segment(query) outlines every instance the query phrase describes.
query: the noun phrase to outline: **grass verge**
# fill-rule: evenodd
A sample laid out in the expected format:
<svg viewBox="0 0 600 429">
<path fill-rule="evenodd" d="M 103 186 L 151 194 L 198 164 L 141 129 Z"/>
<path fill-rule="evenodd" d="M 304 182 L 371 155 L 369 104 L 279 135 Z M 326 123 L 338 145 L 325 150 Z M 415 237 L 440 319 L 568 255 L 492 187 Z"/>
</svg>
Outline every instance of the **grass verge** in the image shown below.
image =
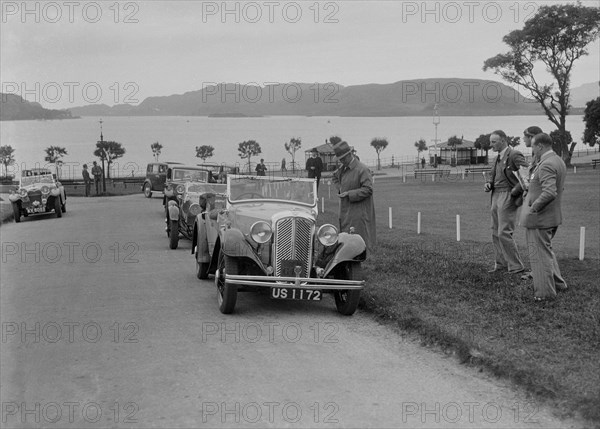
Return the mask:
<svg viewBox="0 0 600 429">
<path fill-rule="evenodd" d="M 561 269 L 570 289 L 553 302 L 538 304 L 533 302 L 532 283 L 517 276 L 486 273 L 492 264 L 488 210 L 489 197 L 481 192 L 481 184 L 455 183 L 416 183 L 386 182 L 376 183 L 376 212 L 386 217 L 389 206 L 402 218 L 415 216 L 414 226 L 407 221 L 390 230 L 385 217 L 378 219 L 378 245 L 363 266 L 368 283 L 361 300 L 362 307 L 405 330 L 415 332 L 425 340 L 453 350 L 462 363 L 476 365 L 522 386 L 539 400 L 550 400 L 562 417 L 579 414 L 586 419 L 600 421 L 600 315 L 598 237 L 594 228 L 599 222 L 598 174 L 590 174 L 584 177 L 571 177 L 567 184 L 564 226 L 560 228 L 557 249 Z M 587 256 L 584 261 L 577 260 L 578 237 L 565 236 L 578 231 L 582 224 L 589 229 Z M 455 236 L 455 212 L 472 221 L 467 223 L 469 240 L 457 242 Z M 337 223 L 337 205 L 335 200 L 327 200 L 325 212 L 320 215 L 320 222 Z M 430 220 L 422 235 L 416 234 L 416 211 Z M 517 227 L 518 242 L 524 243 L 525 230 Z M 524 246 L 520 245 L 523 261 L 529 263 Z"/>
</svg>

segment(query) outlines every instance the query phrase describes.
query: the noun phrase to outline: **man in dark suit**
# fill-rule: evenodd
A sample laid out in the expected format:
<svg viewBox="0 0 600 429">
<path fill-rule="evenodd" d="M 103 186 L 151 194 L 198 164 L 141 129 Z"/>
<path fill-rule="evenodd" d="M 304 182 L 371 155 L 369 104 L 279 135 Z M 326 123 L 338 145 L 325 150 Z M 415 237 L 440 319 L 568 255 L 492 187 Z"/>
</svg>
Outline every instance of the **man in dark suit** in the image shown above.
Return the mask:
<svg viewBox="0 0 600 429">
<path fill-rule="evenodd" d="M 508 138 L 502 130 L 496 130 L 490 134 L 490 142 L 492 147 L 498 154 L 496 161 L 490 171 L 490 178 L 483 187 L 486 192 L 492 192 L 491 203 L 492 233 L 495 261 L 494 267 L 488 272 L 494 272 L 505 270 L 510 274 L 520 273 L 524 271 L 524 266 L 521 260 L 513 234 L 516 222 L 517 210 L 522 204 L 522 195 L 523 191 L 514 172 L 518 172 L 521 166 L 527 167 L 528 165 L 523 155 L 519 152 L 508 146 Z"/>
<path fill-rule="evenodd" d="M 532 139 L 532 150 L 535 158 L 538 162 L 530 177 L 529 186 L 522 214 L 522 224 L 526 229 L 526 233 L 534 286 L 534 299 L 538 301 L 551 300 L 555 299 L 557 290 L 567 290 L 567 285 L 561 274 L 555 255 L 552 249 L 552 239 L 562 221 L 561 203 L 566 175 L 566 167 L 563 161 L 552 149 L 552 138 L 546 134 L 542 133 L 535 135 Z"/>
<path fill-rule="evenodd" d="M 308 173 L 308 178 L 315 178 L 317 183 L 317 190 L 318 190 L 320 182 L 322 170 L 323 170 L 323 164 L 321 159 L 318 155 L 318 153 L 316 148 L 311 151 L 310 157 L 306 163 L 306 169 Z"/>
</svg>

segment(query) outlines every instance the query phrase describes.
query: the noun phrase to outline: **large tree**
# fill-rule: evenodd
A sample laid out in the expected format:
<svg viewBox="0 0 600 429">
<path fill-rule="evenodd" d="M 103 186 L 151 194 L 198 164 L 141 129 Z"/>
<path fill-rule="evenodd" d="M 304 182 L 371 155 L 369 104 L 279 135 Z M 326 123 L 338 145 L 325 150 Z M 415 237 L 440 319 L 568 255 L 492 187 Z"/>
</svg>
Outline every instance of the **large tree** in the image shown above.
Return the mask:
<svg viewBox="0 0 600 429">
<path fill-rule="evenodd" d="M 206 160 L 214 155 L 214 147 L 209 145 L 204 145 L 200 146 L 196 146 L 196 157 L 200 158 L 205 162 L 207 161 Z"/>
<path fill-rule="evenodd" d="M 586 105 L 583 121 L 585 122 L 585 128 L 582 141 L 592 147 L 599 143 L 600 146 L 600 96 L 594 100 L 589 101 Z"/>
<path fill-rule="evenodd" d="M 380 154 L 388 145 L 388 141 L 384 138 L 373 138 L 370 144 L 376 150 L 377 156 L 377 169 L 380 170 L 381 168 L 380 158 Z"/>
<path fill-rule="evenodd" d="M 562 135 L 566 134 L 566 117 L 569 113 L 570 87 L 571 74 L 575 61 L 588 54 L 586 47 L 596 40 L 600 33 L 600 9 L 596 7 L 585 7 L 579 2 L 575 4 L 562 4 L 541 6 L 535 15 L 525 22 L 523 29 L 511 32 L 502 39 L 511 49 L 507 52 L 487 59 L 484 63 L 483 71 L 490 69 L 507 81 L 522 87 L 528 91 L 533 99 L 541 105 L 547 117 L 557 128 Z M 568 138 L 561 138 L 561 146 L 558 152 L 568 165 L 576 144 L 574 141 L 568 148 Z M 543 83 L 539 80 L 541 75 L 535 65 L 542 65 L 551 77 L 551 83 Z"/>
<path fill-rule="evenodd" d="M 64 156 L 68 154 L 66 149 L 62 147 L 56 146 L 51 146 L 45 149 L 46 155 L 44 159 L 46 162 L 59 164 L 62 162 L 61 159 Z"/>
<path fill-rule="evenodd" d="M 106 177 L 110 179 L 110 166 L 114 160 L 121 157 L 125 154 L 125 150 L 120 143 L 113 141 L 106 141 L 102 140 L 96 142 L 96 148 L 93 153 L 94 156 L 99 157 L 101 161 L 107 161 L 107 168 Z"/>
<path fill-rule="evenodd" d="M 296 167 L 295 158 L 295 152 L 301 148 L 301 138 L 299 137 L 297 138 L 291 138 L 289 142 L 284 143 L 285 150 L 292 156 L 292 171 L 295 171 L 295 165 Z"/>
<path fill-rule="evenodd" d="M 239 143 L 238 148 L 239 156 L 243 159 L 248 158 L 248 170 L 251 174 L 251 157 L 254 156 L 259 155 L 262 151 L 259 143 L 253 140 L 250 140 Z"/>
<path fill-rule="evenodd" d="M 154 157 L 156 162 L 160 161 L 159 160 L 159 157 L 161 153 L 163 146 L 157 141 L 150 145 Z"/>
<path fill-rule="evenodd" d="M 15 161 L 14 154 L 15 149 L 9 145 L 0 146 L 0 163 L 4 166 L 4 170 L 6 177 L 8 174 L 8 166 L 12 165 Z"/>
<path fill-rule="evenodd" d="M 334 136 L 336 135 L 329 137 L 329 144 L 334 145 L 342 141 L 342 139 L 338 136 Z"/>
</svg>

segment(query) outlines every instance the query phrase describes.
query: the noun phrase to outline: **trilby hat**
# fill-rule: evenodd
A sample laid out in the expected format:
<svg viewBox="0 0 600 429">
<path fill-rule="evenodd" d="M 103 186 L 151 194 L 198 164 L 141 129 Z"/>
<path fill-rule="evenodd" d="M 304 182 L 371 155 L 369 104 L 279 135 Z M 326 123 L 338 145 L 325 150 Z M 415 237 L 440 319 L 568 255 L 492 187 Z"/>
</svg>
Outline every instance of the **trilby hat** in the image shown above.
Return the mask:
<svg viewBox="0 0 600 429">
<path fill-rule="evenodd" d="M 333 147 L 334 152 L 336 157 L 338 160 L 351 153 L 352 149 L 345 140 L 340 142 L 336 143 Z"/>
</svg>

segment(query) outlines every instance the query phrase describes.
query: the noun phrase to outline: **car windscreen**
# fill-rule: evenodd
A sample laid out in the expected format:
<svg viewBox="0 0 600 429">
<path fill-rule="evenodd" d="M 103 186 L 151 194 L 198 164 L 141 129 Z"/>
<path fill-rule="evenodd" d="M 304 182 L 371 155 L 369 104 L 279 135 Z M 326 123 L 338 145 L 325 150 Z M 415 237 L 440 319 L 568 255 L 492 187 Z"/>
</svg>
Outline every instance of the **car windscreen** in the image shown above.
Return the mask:
<svg viewBox="0 0 600 429">
<path fill-rule="evenodd" d="M 53 184 L 54 180 L 52 174 L 48 173 L 49 174 L 33 175 L 26 175 L 21 178 L 21 186 L 28 186 L 39 183 L 48 184 Z"/>
<path fill-rule="evenodd" d="M 225 185 L 218 184 L 198 183 L 188 183 L 187 186 L 187 193 L 197 193 L 202 194 L 206 193 L 219 194 L 225 194 L 227 190 Z"/>
<path fill-rule="evenodd" d="M 236 177 L 229 182 L 229 198 L 232 203 L 249 200 L 279 200 L 295 202 L 313 206 L 315 203 L 315 182 L 311 181 L 283 178 Z"/>
<path fill-rule="evenodd" d="M 177 181 L 193 181 L 208 182 L 208 172 L 199 170 L 189 169 L 173 169 L 172 180 Z"/>
</svg>

